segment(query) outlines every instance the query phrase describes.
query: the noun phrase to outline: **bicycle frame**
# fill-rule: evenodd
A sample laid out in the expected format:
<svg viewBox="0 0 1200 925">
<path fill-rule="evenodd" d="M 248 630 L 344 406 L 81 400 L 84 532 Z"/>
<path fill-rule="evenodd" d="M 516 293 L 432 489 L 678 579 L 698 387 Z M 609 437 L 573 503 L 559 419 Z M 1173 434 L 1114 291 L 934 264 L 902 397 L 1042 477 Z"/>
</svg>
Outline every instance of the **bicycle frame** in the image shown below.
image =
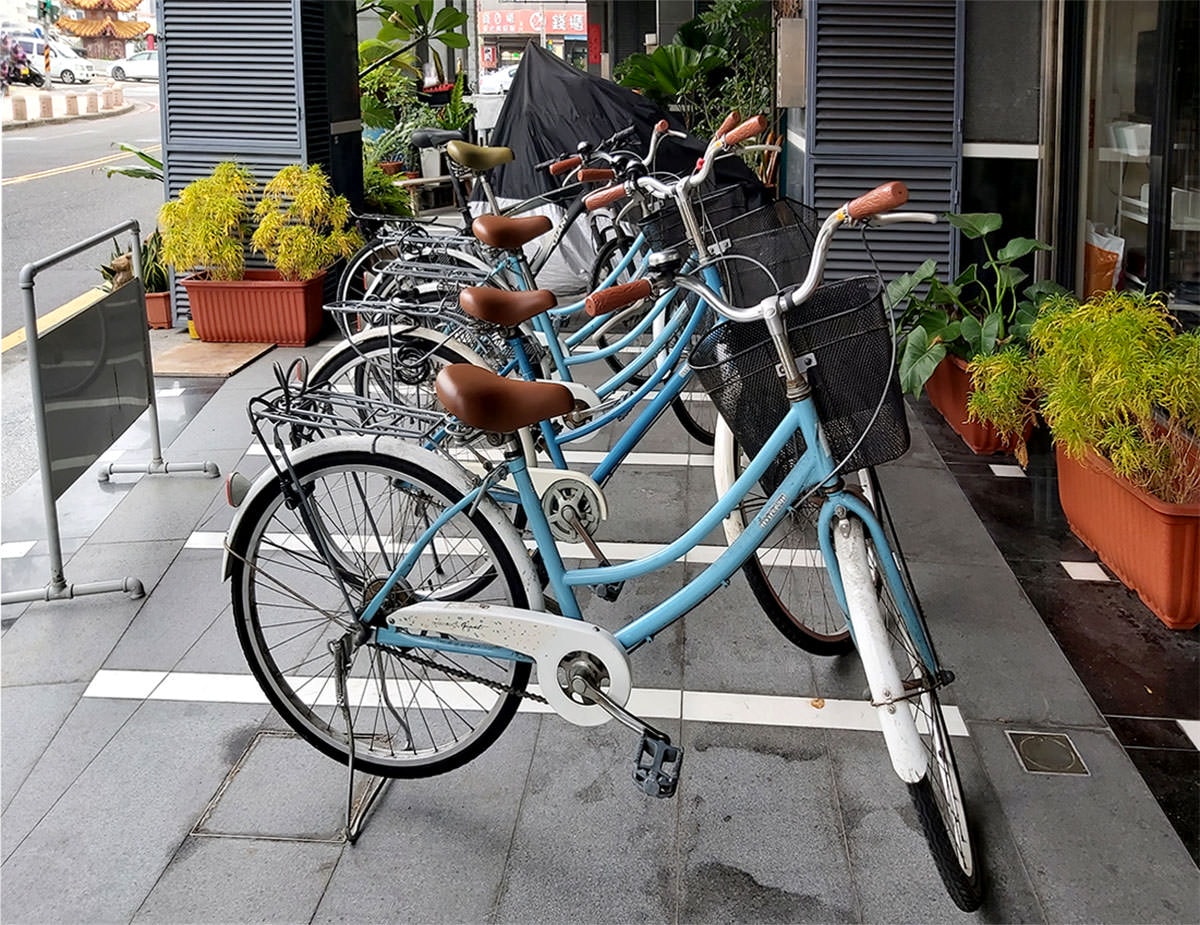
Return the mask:
<svg viewBox="0 0 1200 925">
<path fill-rule="evenodd" d="M 815 489 L 824 495 L 819 519 L 821 552 L 840 606 L 846 607 L 846 597 L 833 548 L 834 520 L 851 514 L 859 519 L 869 532 L 883 573 L 896 598 L 904 621 L 928 666 L 939 665 L 920 618 L 908 595 L 884 530 L 868 504 L 842 486 L 835 474 L 836 464 L 827 452 L 811 396 L 792 403 L 786 415 L 728 492 L 696 523 L 662 551 L 618 565 L 570 569 L 563 563 L 523 458 L 510 454 L 507 470 L 515 483 L 549 579 L 550 590 L 565 618 L 583 620 L 575 588 L 614 583 L 644 576 L 680 560 L 704 540 L 753 488 L 788 441 L 799 432 L 808 448 L 766 504 L 735 542 L 683 588 L 612 633 L 626 653 L 648 642 L 726 583 L 767 537 L 777 520 L 805 493 Z M 429 526 L 407 552 L 358 618 L 368 624 L 378 615 L 393 588 L 425 553 L 444 523 L 471 507 L 488 487 L 486 483 L 472 491 Z M 423 647 L 508 659 L 526 657 L 490 644 L 413 635 L 393 629 L 375 628 L 377 644 L 401 647 Z"/>
</svg>

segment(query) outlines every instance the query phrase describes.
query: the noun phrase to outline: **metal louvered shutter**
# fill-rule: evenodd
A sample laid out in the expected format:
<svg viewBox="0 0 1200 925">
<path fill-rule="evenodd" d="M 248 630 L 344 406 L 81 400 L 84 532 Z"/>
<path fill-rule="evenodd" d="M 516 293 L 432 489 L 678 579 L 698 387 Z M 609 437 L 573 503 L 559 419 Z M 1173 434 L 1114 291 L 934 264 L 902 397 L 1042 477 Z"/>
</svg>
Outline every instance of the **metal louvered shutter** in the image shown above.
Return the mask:
<svg viewBox="0 0 1200 925">
<path fill-rule="evenodd" d="M 288 163 L 319 164 L 333 177 L 336 192 L 350 186 L 361 192 L 354 5 L 345 0 L 155 0 L 161 39 L 162 156 L 167 197 L 175 197 L 189 181 L 205 175 L 219 162 L 232 159 L 247 167 L 261 185 Z M 175 288 L 175 310 L 182 315 L 187 309 L 186 294 L 178 284 Z M 358 171 L 333 169 L 335 144 L 345 148 L 339 159 Z M 248 265 L 263 266 L 261 258 L 248 254 Z"/>
<path fill-rule="evenodd" d="M 908 209 L 941 213 L 958 209 L 961 145 L 963 0 L 812 0 L 810 6 L 806 181 L 809 197 L 822 215 L 884 181 L 901 180 L 911 191 Z M 911 224 L 872 232 L 868 242 L 886 280 L 914 268 L 925 259 L 936 258 L 943 274 L 957 263 L 957 236 L 946 222 L 931 226 Z M 857 234 L 842 233 L 830 255 L 828 277 L 834 279 L 873 270 L 871 262 Z"/>
</svg>

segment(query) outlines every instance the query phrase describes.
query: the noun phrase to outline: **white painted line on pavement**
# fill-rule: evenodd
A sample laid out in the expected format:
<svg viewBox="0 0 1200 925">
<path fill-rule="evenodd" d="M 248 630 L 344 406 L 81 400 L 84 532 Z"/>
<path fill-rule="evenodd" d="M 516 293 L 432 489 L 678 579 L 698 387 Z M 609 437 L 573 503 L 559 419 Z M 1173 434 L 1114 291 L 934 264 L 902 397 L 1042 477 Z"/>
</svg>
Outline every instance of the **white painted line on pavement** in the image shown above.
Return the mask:
<svg viewBox="0 0 1200 925">
<path fill-rule="evenodd" d="M 627 704 L 632 713 L 650 719 L 681 719 L 685 721 L 798 728 L 880 731 L 875 710 L 867 702 L 806 697 L 646 688 L 634 688 Z M 95 676 L 83 696 L 95 698 L 209 703 L 264 704 L 268 702 L 252 675 L 184 672 L 101 670 Z M 478 709 L 480 692 L 453 681 L 422 682 L 408 689 L 405 681 L 391 680 L 400 694 L 420 697 L 423 688 L 431 702 L 444 702 L 451 707 L 465 710 Z M 333 684 L 326 677 L 298 677 L 289 679 L 294 691 L 308 690 L 311 705 L 336 706 Z M 377 689 L 360 678 L 349 680 L 348 691 L 352 702 L 364 708 L 379 703 Z M 942 706 L 950 735 L 970 735 L 957 707 Z M 520 706 L 523 712 L 551 713 L 549 706 L 525 699 Z M 529 685 L 530 692 L 539 693 L 538 685 Z"/>
<path fill-rule="evenodd" d="M 1189 720 L 1177 719 L 1176 721 L 1183 731 L 1188 737 L 1196 748 L 1200 751 L 1200 721 L 1196 720 Z"/>
<path fill-rule="evenodd" d="M 0 544 L 0 558 L 6 559 L 19 558 L 24 556 L 36 545 L 36 541 L 13 541 Z"/>
<path fill-rule="evenodd" d="M 1090 562 L 1080 562 L 1062 561 L 1061 565 L 1071 578 L 1078 581 L 1100 581 L 1107 582 L 1112 580 L 1098 563 Z"/>
<path fill-rule="evenodd" d="M 1025 471 L 1019 465 L 993 464 L 989 464 L 989 466 L 995 476 L 1003 478 L 1027 478 Z"/>
</svg>

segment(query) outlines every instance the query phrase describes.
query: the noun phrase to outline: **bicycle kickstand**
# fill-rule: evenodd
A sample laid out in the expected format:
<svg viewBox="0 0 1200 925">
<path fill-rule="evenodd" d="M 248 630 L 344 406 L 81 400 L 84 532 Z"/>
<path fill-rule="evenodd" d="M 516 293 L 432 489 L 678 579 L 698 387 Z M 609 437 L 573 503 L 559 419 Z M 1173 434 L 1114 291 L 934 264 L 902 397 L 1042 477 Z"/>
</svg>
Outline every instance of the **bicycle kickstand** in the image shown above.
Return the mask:
<svg viewBox="0 0 1200 925">
<path fill-rule="evenodd" d="M 348 634 L 337 640 L 331 640 L 328 644 L 334 662 L 336 694 L 338 705 L 342 712 L 346 728 L 348 751 L 347 765 L 348 770 L 345 835 L 346 842 L 352 845 L 357 841 L 368 814 L 391 782 L 391 778 L 368 776 L 369 782 L 356 809 L 354 796 L 355 786 L 355 741 L 352 716 L 347 695 L 346 675 L 350 666 L 351 638 Z"/>
</svg>

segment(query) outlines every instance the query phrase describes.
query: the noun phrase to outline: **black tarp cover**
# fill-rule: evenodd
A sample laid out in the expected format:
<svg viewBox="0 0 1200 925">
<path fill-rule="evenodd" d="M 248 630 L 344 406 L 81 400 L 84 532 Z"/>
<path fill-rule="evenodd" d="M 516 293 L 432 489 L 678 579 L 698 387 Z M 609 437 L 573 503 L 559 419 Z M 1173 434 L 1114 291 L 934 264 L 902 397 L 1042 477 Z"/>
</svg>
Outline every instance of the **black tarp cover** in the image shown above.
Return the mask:
<svg viewBox="0 0 1200 925">
<path fill-rule="evenodd" d="M 654 124 L 666 117 L 672 129 L 682 130 L 682 124 L 644 97 L 610 81 L 580 71 L 529 41 L 490 138 L 490 144 L 511 147 L 515 161 L 494 170 L 489 178 L 498 197 L 508 200 L 521 200 L 555 188 L 557 181 L 544 170 L 535 170 L 534 165 L 562 153 L 573 153 L 580 141 L 598 142 L 631 125 L 638 129 L 639 143 L 627 147 L 644 153 L 648 148 Z M 657 153 L 655 169 L 677 174 L 690 173 L 706 146 L 707 139 L 665 139 Z M 738 157 L 730 157 L 717 162 L 716 179 L 718 184 L 742 183 L 767 193 L 753 173 Z"/>
<path fill-rule="evenodd" d="M 530 41 L 526 48 L 489 140 L 492 145 L 511 147 L 515 161 L 492 170 L 488 178 L 502 208 L 555 189 L 559 181 L 535 165 L 561 154 L 574 154 L 580 141 L 598 142 L 631 125 L 637 129 L 638 139 L 622 146 L 645 155 L 656 123 L 665 117 L 673 129 L 682 130 L 681 123 L 644 97 L 614 83 L 578 70 Z M 538 274 L 538 284 L 562 296 L 585 291 L 595 253 L 585 222 L 577 222 L 560 242 L 559 248 Z M 653 169 L 681 175 L 691 172 L 706 146 L 706 141 L 690 137 L 666 139 L 660 144 Z M 738 156 L 730 156 L 717 162 L 714 181 L 719 186 L 735 183 L 745 186 L 752 204 L 757 193 L 764 205 L 770 198 L 762 184 Z M 471 210 L 477 214 L 487 210 L 481 188 L 476 187 Z M 557 218 L 563 211 L 555 205 L 546 205 L 533 210 Z M 525 246 L 532 255 L 543 242 L 541 238 Z"/>
</svg>

